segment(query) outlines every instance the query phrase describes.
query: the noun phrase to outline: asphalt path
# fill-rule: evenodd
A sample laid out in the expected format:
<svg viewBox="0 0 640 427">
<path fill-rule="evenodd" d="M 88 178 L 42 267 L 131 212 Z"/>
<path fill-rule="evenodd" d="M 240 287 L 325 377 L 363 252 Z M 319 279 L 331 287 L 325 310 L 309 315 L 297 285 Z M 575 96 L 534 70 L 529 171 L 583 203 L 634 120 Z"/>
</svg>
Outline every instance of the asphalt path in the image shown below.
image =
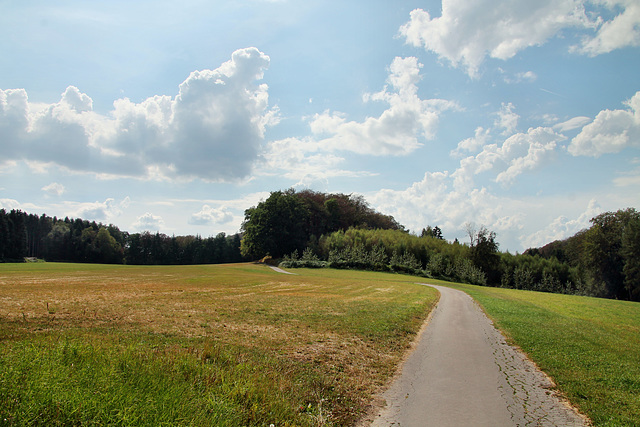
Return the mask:
<svg viewBox="0 0 640 427">
<path fill-rule="evenodd" d="M 270 268 L 276 272 L 280 273 L 285 274 L 295 275 L 295 273 L 292 273 L 284 270 L 278 267 L 274 266 L 269 266 Z"/>
<path fill-rule="evenodd" d="M 498 427 L 503 426 L 587 426 L 587 421 L 557 395 L 549 378 L 537 368 L 523 353 L 507 344 L 504 338 L 470 296 L 463 292 L 445 287 L 431 285 L 440 292 L 440 299 L 420 337 L 415 348 L 406 361 L 400 374 L 383 396 L 387 404 L 378 414 L 374 414 L 363 423 L 378 427 L 397 426 L 405 427 L 450 426 Z"/>
</svg>

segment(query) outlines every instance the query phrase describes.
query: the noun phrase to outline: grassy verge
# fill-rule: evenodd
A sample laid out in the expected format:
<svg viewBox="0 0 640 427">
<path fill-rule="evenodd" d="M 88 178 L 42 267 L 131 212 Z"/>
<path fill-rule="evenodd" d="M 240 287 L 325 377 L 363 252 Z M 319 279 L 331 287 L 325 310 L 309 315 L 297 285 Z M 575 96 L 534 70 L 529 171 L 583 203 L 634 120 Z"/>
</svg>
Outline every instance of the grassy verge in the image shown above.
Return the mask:
<svg viewBox="0 0 640 427">
<path fill-rule="evenodd" d="M 264 266 L 248 264 L 208 266 L 112 266 L 41 263 L 0 265 L 0 425 L 204 425 L 229 426 L 274 424 L 279 426 L 350 425 L 363 413 L 373 394 L 386 383 L 436 298 L 436 292 L 426 287 L 412 285 L 416 278 L 401 275 L 329 270 L 296 270 L 297 275 L 281 275 Z"/>
<path fill-rule="evenodd" d="M 640 426 L 640 303 L 564 295 L 460 285 L 459 287 L 474 297 L 511 341 L 519 346 L 537 363 L 540 368 L 552 377 L 561 391 L 598 426 Z"/>
</svg>

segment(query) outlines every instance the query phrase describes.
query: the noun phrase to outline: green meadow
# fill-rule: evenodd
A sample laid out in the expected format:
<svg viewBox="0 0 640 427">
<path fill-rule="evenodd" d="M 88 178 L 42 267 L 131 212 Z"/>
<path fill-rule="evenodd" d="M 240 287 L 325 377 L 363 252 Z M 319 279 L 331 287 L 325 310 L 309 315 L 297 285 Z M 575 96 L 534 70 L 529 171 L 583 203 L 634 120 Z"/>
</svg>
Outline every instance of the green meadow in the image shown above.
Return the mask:
<svg viewBox="0 0 640 427">
<path fill-rule="evenodd" d="M 192 266 L 139 266 L 40 263 L 34 264 L 0 264 L 0 425 L 100 425 L 291 426 L 354 425 L 392 377 L 429 311 L 437 301 L 437 291 L 414 283 L 425 279 L 396 274 L 324 269 L 294 269 L 295 275 L 278 274 L 264 265 L 247 264 Z M 639 425 L 640 415 L 640 304 L 619 301 L 434 282 L 460 288 L 472 294 L 511 342 L 521 347 L 556 383 L 561 392 L 598 426 Z"/>
</svg>

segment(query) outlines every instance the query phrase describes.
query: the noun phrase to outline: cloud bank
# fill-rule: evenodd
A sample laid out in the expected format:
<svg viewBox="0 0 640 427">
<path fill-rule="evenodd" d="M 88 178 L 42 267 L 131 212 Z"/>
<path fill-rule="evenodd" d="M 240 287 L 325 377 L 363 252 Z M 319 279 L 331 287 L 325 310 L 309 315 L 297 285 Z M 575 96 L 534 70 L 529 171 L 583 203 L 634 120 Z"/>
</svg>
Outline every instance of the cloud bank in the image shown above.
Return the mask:
<svg viewBox="0 0 640 427">
<path fill-rule="evenodd" d="M 0 139 L 7 142 L 0 145 L 0 156 L 7 161 L 22 161 L 61 166 L 75 172 L 88 172 L 111 176 L 122 176 L 142 178 L 199 178 L 211 181 L 232 181 L 248 176 L 258 156 L 266 126 L 277 122 L 277 109 L 268 107 L 268 88 L 266 84 L 257 84 L 269 64 L 269 57 L 254 47 L 235 51 L 230 59 L 215 70 L 194 71 L 179 87 L 177 96 L 153 96 L 137 104 L 125 98 L 114 101 L 114 108 L 107 116 L 94 112 L 91 98 L 72 85 L 67 88 L 58 103 L 41 106 L 31 105 L 24 89 L 0 90 Z"/>
</svg>

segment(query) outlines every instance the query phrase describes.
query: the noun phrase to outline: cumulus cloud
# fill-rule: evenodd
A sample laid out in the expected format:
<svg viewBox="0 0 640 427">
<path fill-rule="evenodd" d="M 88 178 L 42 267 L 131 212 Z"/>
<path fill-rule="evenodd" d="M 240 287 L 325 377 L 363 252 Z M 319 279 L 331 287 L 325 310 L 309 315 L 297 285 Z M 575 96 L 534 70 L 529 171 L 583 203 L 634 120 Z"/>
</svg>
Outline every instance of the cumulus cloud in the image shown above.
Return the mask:
<svg viewBox="0 0 640 427">
<path fill-rule="evenodd" d="M 0 200 L 0 209 L 4 209 L 8 211 L 16 209 L 23 209 L 23 208 L 20 202 L 14 199 L 10 199 L 4 198 Z"/>
<path fill-rule="evenodd" d="M 450 154 L 455 157 L 463 156 L 465 152 L 469 153 L 478 151 L 489 142 L 491 129 L 485 129 L 481 127 L 476 128 L 474 137 L 468 138 L 463 140 L 458 143 L 457 148 L 451 151 Z"/>
<path fill-rule="evenodd" d="M 492 142 L 491 130 L 478 127 L 473 137 L 462 140 L 451 154 L 456 157 L 472 151 L 478 153 L 462 158 L 455 171 L 426 172 L 423 179 L 402 190 L 383 189 L 367 197 L 377 209 L 389 213 L 412 230 L 419 230 L 427 225 L 437 225 L 446 230 L 462 230 L 466 222 L 472 221 L 511 236 L 516 232 L 521 232 L 530 220 L 521 212 L 531 210 L 521 202 L 498 196 L 475 182 L 475 175 L 485 174 L 494 181 L 505 186 L 513 185 L 521 174 L 534 171 L 546 164 L 556 151 L 558 142 L 567 138 L 548 127 L 529 128 L 527 132 L 514 134 L 502 139 L 502 142 Z M 509 113 L 514 106 L 503 106 L 503 111 Z M 512 125 L 506 126 L 496 123 L 498 130 Z M 510 244 L 518 244 L 512 240 Z"/>
<path fill-rule="evenodd" d="M 605 21 L 601 19 L 598 21 L 599 27 L 596 35 L 590 38 L 587 36 L 580 47 L 574 47 L 575 50 L 593 56 L 610 52 L 617 49 L 630 46 L 640 46 L 640 4 L 635 0 L 602 0 L 594 2 L 610 9 L 620 8 L 623 11 L 609 21 Z"/>
<path fill-rule="evenodd" d="M 345 162 L 345 158 L 330 152 L 323 151 L 321 144 L 310 138 L 288 138 L 271 142 L 263 157 L 265 162 L 265 174 L 271 174 L 275 171 L 288 179 L 297 180 L 293 187 L 304 187 L 325 188 L 328 183 L 328 179 L 334 177 L 342 177 L 353 178 L 373 175 L 369 172 L 363 171 L 353 171 L 344 169 L 340 167 Z"/>
<path fill-rule="evenodd" d="M 565 136 L 555 133 L 551 128 L 539 127 L 530 129 L 525 133 L 518 133 L 509 137 L 501 144 L 488 144 L 484 146 L 481 152 L 474 156 L 470 156 L 461 160 L 460 167 L 452 174 L 456 188 L 467 189 L 474 186 L 473 176 L 488 171 L 497 171 L 495 181 L 506 186 L 513 184 L 515 178 L 524 172 L 534 170 L 545 164 L 553 154 L 559 141 L 565 140 Z"/>
<path fill-rule="evenodd" d="M 640 147 L 640 90 L 629 100 L 624 103 L 629 108 L 625 110 L 603 110 L 596 115 L 594 121 L 584 126 L 579 134 L 573 138 L 568 148 L 569 152 L 575 156 L 581 155 L 595 157 L 608 153 L 616 153 L 630 147 Z"/>
<path fill-rule="evenodd" d="M 115 100 L 113 111 L 108 115 L 101 115 L 93 111 L 92 99 L 71 85 L 63 94 L 58 103 L 36 108 L 29 103 L 26 91 L 22 89 L 0 90 L 0 138 L 9 143 L 0 146 L 0 153 L 5 159 L 51 163 L 76 171 L 116 176 L 127 176 L 145 178 L 174 177 L 199 178 L 212 181 L 235 180 L 248 175 L 257 159 L 266 127 L 278 121 L 277 109 L 268 106 L 268 86 L 258 83 L 269 64 L 269 57 L 254 47 L 235 51 L 230 59 L 215 70 L 195 71 L 180 85 L 176 96 L 153 96 L 137 104 L 126 99 Z"/>
<path fill-rule="evenodd" d="M 130 201 L 128 197 L 127 197 L 120 202 L 116 202 L 114 198 L 108 198 L 102 202 L 97 201 L 95 202 L 82 203 L 72 202 L 64 202 L 67 206 L 67 215 L 73 217 L 89 220 L 102 221 L 108 221 L 122 214 L 123 210 L 129 206 Z"/>
<path fill-rule="evenodd" d="M 139 216 L 132 226 L 135 230 L 142 231 L 158 231 L 164 227 L 164 220 L 159 216 L 154 215 L 148 212 L 143 215 Z"/>
<path fill-rule="evenodd" d="M 419 71 L 422 66 L 415 57 L 401 58 L 396 56 L 389 68 L 388 85 L 382 91 L 365 95 L 365 101 L 379 101 L 387 103 L 389 107 L 378 117 L 368 117 L 363 122 L 348 121 L 342 113 L 326 111 L 321 114 L 316 114 L 310 124 L 313 135 L 324 150 L 345 150 L 361 154 L 376 155 L 407 155 L 423 145 L 418 138 L 432 139 L 437 127 L 439 113 L 445 110 L 459 108 L 454 102 L 443 100 L 423 100 L 418 97 L 417 84 L 420 79 Z"/>
<path fill-rule="evenodd" d="M 568 218 L 565 216 L 559 216 L 552 221 L 549 225 L 544 228 L 529 235 L 525 236 L 521 239 L 524 247 L 539 247 L 551 242 L 567 238 L 590 226 L 590 220 L 601 213 L 602 209 L 596 200 L 592 199 L 589 203 L 584 212 L 580 214 L 577 218 Z"/>
<path fill-rule="evenodd" d="M 379 210 L 392 215 L 399 221 L 414 231 L 419 230 L 427 225 L 437 225 L 444 230 L 461 230 L 466 222 L 472 221 L 495 228 L 498 222 L 504 223 L 508 215 L 504 212 L 499 199 L 490 193 L 484 188 L 457 188 L 453 181 L 453 177 L 445 170 L 444 172 L 427 172 L 421 181 L 416 182 L 404 190 L 383 189 L 366 198 Z"/>
<path fill-rule="evenodd" d="M 61 184 L 55 182 L 41 188 L 43 189 L 40 189 L 44 191 L 48 194 L 54 196 L 61 196 L 65 191 L 65 187 Z"/>
<path fill-rule="evenodd" d="M 596 55 L 627 46 L 640 46 L 640 6 L 635 0 L 601 0 L 593 2 L 582 0 L 544 0 L 538 1 L 520 0 L 498 3 L 487 0 L 443 0 L 441 16 L 435 18 L 427 11 L 418 8 L 411 12 L 409 21 L 400 28 L 400 33 L 408 43 L 425 49 L 448 61 L 455 67 L 464 67 L 470 76 L 475 77 L 486 57 L 506 60 L 513 57 L 520 51 L 529 47 L 542 45 L 565 29 L 574 28 L 585 32 L 581 45 L 571 48 L 571 50 L 591 55 Z M 585 11 L 585 6 L 596 3 L 600 10 Z M 615 14 L 610 21 L 596 15 Z M 522 79 L 532 79 L 532 75 L 523 75 Z"/>
<path fill-rule="evenodd" d="M 537 76 L 534 72 L 530 71 L 525 71 L 527 72 L 522 72 L 517 74 L 516 76 L 519 82 L 520 81 L 525 81 L 532 82 L 536 80 Z"/>
<path fill-rule="evenodd" d="M 507 184 L 511 184 L 515 179 L 519 175 L 526 171 L 534 170 L 545 163 L 555 151 L 557 142 L 565 139 L 565 137 L 554 132 L 548 128 L 532 128 L 525 134 L 519 133 L 508 138 L 498 152 L 504 162 L 508 165 L 507 169 L 499 173 L 496 178 L 496 182 Z"/>
<path fill-rule="evenodd" d="M 454 102 L 440 99 L 422 99 L 417 95 L 421 65 L 415 57 L 402 58 L 396 57 L 391 63 L 386 85 L 380 92 L 365 94 L 364 102 L 383 102 L 389 106 L 377 117 L 368 117 L 361 121 L 349 121 L 345 114 L 328 110 L 311 117 L 309 123 L 311 135 L 304 138 L 288 138 L 270 142 L 263 155 L 264 167 L 262 173 L 268 175 L 274 171 L 283 172 L 285 177 L 298 180 L 295 186 L 311 186 L 325 188 L 330 177 L 360 177 L 373 175 L 369 172 L 346 170 L 340 166 L 346 161 L 341 153 L 353 153 L 376 156 L 391 155 L 395 156 L 408 155 L 422 146 L 421 139 L 429 139 L 435 136 L 439 115 L 446 110 L 457 110 L 461 108 Z"/>
<path fill-rule="evenodd" d="M 537 80 L 537 75 L 532 71 L 527 71 L 525 72 L 520 72 L 515 74 L 515 76 L 504 76 L 503 81 L 508 84 L 513 84 L 525 82 L 531 83 Z M 498 71 L 504 72 L 500 67 Z"/>
<path fill-rule="evenodd" d="M 188 222 L 193 225 L 205 225 L 222 224 L 227 223 L 233 220 L 233 214 L 229 210 L 224 207 L 217 208 L 213 208 L 205 204 L 199 212 L 192 214 Z"/>
<path fill-rule="evenodd" d="M 502 103 L 501 110 L 497 114 L 498 118 L 493 124 L 498 128 L 503 128 L 503 135 L 511 134 L 515 132 L 517 127 L 518 121 L 520 116 L 514 112 L 515 106 L 511 103 Z"/>
</svg>

